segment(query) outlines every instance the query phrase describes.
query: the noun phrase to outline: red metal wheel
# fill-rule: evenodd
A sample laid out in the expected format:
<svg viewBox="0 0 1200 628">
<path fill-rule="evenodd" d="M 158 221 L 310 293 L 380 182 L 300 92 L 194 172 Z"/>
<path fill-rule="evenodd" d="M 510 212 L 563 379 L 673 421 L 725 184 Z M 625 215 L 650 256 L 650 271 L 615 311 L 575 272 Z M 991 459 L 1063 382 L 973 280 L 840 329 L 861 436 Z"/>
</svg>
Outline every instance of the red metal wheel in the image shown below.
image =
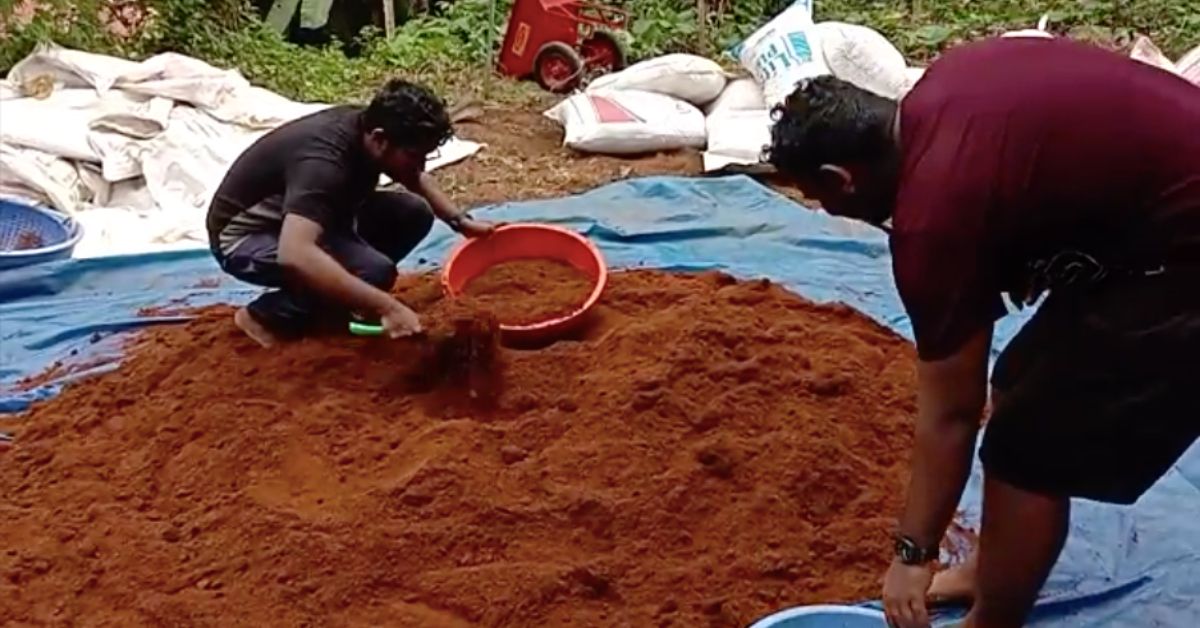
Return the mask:
<svg viewBox="0 0 1200 628">
<path fill-rule="evenodd" d="M 534 68 L 535 79 L 542 88 L 555 93 L 561 93 L 570 91 L 578 85 L 582 76 L 584 65 L 583 60 L 577 52 L 569 46 L 561 42 L 550 42 L 541 47 L 535 59 Z"/>
<path fill-rule="evenodd" d="M 580 44 L 580 50 L 586 67 L 590 70 L 618 71 L 626 67 L 626 53 L 615 36 L 611 32 L 597 30 Z"/>
</svg>

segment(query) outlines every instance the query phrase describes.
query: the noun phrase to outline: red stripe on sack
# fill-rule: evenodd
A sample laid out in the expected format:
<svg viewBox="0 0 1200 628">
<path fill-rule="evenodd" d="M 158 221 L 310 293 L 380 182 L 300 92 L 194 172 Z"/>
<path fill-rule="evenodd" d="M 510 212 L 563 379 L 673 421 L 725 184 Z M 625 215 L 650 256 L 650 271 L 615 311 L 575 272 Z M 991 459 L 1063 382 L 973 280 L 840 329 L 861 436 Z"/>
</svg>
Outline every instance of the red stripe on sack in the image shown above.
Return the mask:
<svg viewBox="0 0 1200 628">
<path fill-rule="evenodd" d="M 590 95 L 589 99 L 595 111 L 599 122 L 604 123 L 637 122 L 644 122 L 644 120 L 620 104 L 604 96 Z"/>
</svg>

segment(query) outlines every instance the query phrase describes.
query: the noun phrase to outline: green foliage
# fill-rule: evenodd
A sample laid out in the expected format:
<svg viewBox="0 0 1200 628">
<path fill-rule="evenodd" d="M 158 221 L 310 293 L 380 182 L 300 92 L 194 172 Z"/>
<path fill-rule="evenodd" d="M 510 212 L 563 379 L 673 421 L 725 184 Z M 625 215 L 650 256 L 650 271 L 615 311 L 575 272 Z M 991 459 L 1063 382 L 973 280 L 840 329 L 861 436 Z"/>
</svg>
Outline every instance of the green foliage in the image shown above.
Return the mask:
<svg viewBox="0 0 1200 628">
<path fill-rule="evenodd" d="M 217 65 L 237 68 L 251 80 L 293 98 L 334 102 L 361 99 L 390 74 L 404 74 L 418 78 L 444 93 L 478 92 L 482 85 L 491 87 L 489 97 L 505 99 L 522 95 L 506 82 L 494 82 L 487 64 L 500 45 L 513 0 L 496 0 L 493 29 L 492 0 L 453 0 L 441 5 L 437 15 L 419 14 L 398 27 L 389 40 L 372 28 L 361 34 L 362 54 L 349 58 L 337 45 L 321 48 L 294 45 L 263 26 L 244 0 L 140 0 L 147 11 L 133 15 L 136 28 L 121 28 L 110 7 L 130 0 L 0 0 L 0 69 L 10 67 L 40 41 L 54 41 L 65 46 L 133 58 L 170 50 L 199 57 Z M 1017 28 L 1032 28 L 1043 13 L 1050 13 L 1051 29 L 1122 48 L 1137 33 L 1147 34 L 1173 59 L 1200 42 L 1200 13 L 1187 2 L 1165 0 L 816 0 L 817 20 L 837 20 L 869 25 L 881 31 L 912 61 L 926 60 L 952 44 Z M 707 0 L 707 17 L 701 21 L 699 0 L 608 0 L 632 13 L 631 32 L 625 35 L 633 60 L 680 50 L 715 56 L 737 43 L 790 4 L 790 0 Z M 28 19 L 31 3 L 42 7 Z"/>
<path fill-rule="evenodd" d="M 1200 12 L 1188 3 L 1165 0 L 815 0 L 816 20 L 843 21 L 871 26 L 884 33 L 911 61 L 927 60 L 950 45 L 1015 29 L 1033 28 L 1043 14 L 1049 13 L 1052 30 L 1118 48 L 1127 45 L 1137 33 L 1149 35 L 1172 59 L 1200 43 Z M 645 57 L 679 50 L 711 55 L 730 48 L 792 3 L 788 0 L 708 0 L 709 12 L 702 30 L 696 10 L 698 0 L 626 0 L 625 5 L 633 12 L 634 57 Z"/>
<path fill-rule="evenodd" d="M 1193 3 L 1165 0 L 818 0 L 816 4 L 817 19 L 846 21 L 872 26 L 884 34 L 911 60 L 925 60 L 951 45 L 1015 29 L 1034 28 L 1043 14 L 1049 14 L 1050 30 L 1122 49 L 1139 33 L 1147 35 L 1173 60 L 1200 42 L 1200 14 Z"/>
<path fill-rule="evenodd" d="M 494 16 L 496 28 L 491 28 L 492 13 L 491 0 L 457 0 L 444 6 L 442 15 L 434 16 L 427 14 L 419 15 L 399 27 L 391 39 L 380 38 L 377 29 L 363 35 L 369 41 L 368 56 L 396 68 L 407 70 L 431 70 L 431 66 L 448 65 L 457 68 L 486 65 L 490 58 L 493 47 L 498 48 L 503 37 L 505 23 L 513 0 L 497 0 Z"/>
</svg>

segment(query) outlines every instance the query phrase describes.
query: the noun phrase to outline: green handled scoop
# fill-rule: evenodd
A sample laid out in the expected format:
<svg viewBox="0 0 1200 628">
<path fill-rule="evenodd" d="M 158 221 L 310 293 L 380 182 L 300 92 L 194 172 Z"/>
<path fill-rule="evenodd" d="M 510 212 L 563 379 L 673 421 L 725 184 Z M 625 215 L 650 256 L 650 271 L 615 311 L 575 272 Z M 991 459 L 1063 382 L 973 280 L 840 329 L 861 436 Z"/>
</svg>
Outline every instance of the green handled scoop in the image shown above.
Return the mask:
<svg viewBox="0 0 1200 628">
<path fill-rule="evenodd" d="M 351 334 L 358 336 L 382 336 L 384 332 L 382 325 L 376 325 L 358 322 L 349 322 L 349 330 Z"/>
</svg>

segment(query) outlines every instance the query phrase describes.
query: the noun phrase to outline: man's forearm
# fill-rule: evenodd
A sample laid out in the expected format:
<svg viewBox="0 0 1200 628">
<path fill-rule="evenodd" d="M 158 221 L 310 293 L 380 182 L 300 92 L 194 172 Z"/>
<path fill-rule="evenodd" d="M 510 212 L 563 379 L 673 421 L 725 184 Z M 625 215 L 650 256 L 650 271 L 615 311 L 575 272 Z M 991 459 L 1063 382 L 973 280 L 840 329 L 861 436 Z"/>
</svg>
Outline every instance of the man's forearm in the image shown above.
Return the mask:
<svg viewBox="0 0 1200 628">
<path fill-rule="evenodd" d="M 918 421 L 910 481 L 907 493 L 906 505 L 900 521 L 899 532 L 911 538 L 923 547 L 933 547 L 939 543 L 955 512 L 970 471 L 979 418 L 977 413 L 974 417 L 920 417 Z"/>
<path fill-rule="evenodd" d="M 309 290 L 359 313 L 381 315 L 394 303 L 394 299 L 386 292 L 374 287 L 346 270 L 333 258 L 320 248 L 314 245 L 292 253 L 285 259 L 280 258 L 286 272 L 296 281 Z"/>
<path fill-rule="evenodd" d="M 899 532 L 926 548 L 932 548 L 939 543 L 954 514 L 970 471 L 975 441 L 987 395 L 987 367 L 992 331 L 989 324 L 972 335 L 955 354 L 937 361 L 921 361 L 918 365 L 918 411 L 916 433 L 906 505 L 900 520 Z"/>
<path fill-rule="evenodd" d="M 461 218 L 462 212 L 458 207 L 440 188 L 432 176 L 427 173 L 421 173 L 418 177 L 415 192 L 427 200 L 433 212 L 439 219 L 452 225 Z"/>
</svg>

